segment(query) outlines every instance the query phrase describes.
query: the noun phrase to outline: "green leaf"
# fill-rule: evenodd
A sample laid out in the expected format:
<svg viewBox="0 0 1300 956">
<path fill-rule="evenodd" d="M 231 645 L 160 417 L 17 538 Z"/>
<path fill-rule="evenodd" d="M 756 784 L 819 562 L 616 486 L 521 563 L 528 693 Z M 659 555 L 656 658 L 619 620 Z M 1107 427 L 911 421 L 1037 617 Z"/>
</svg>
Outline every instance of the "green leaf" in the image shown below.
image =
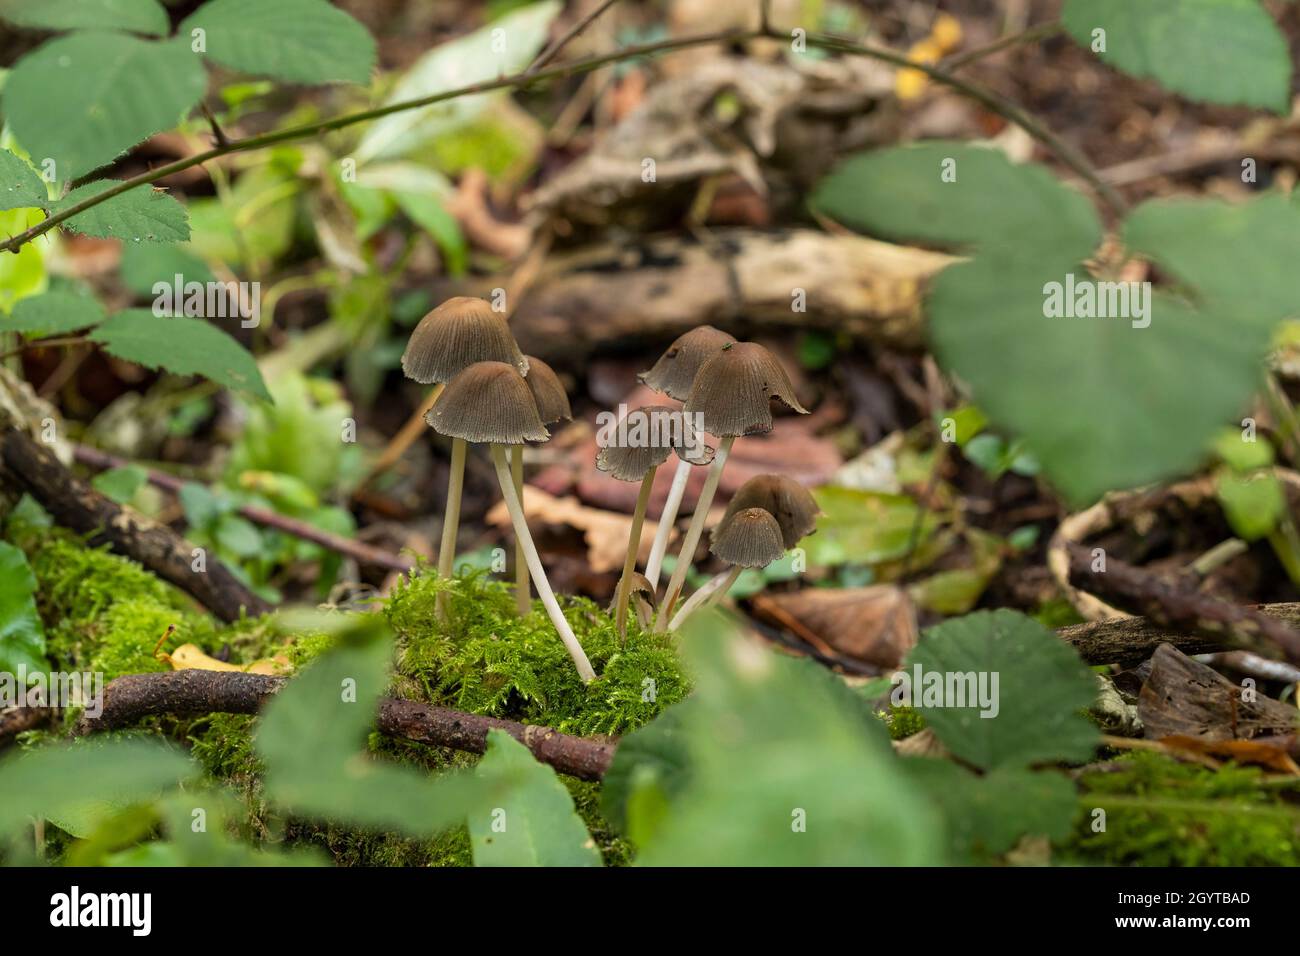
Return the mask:
<svg viewBox="0 0 1300 956">
<path fill-rule="evenodd" d="M 1262 324 L 1269 332 L 1281 320 L 1300 316 L 1300 286 L 1292 275 L 1296 249 L 1300 247 L 1300 210 L 1280 194 L 1267 194 L 1243 203 L 1234 204 L 1212 199 L 1166 199 L 1146 201 L 1127 218 L 1123 232 L 1124 243 L 1133 251 L 1147 256 L 1185 285 L 1205 306 L 1234 316 L 1235 320 Z"/>
<path fill-rule="evenodd" d="M 1233 428 L 1224 428 L 1217 433 L 1213 442 L 1213 449 L 1216 455 L 1233 470 L 1239 472 L 1246 472 L 1272 465 L 1275 460 L 1275 450 L 1268 440 L 1252 434 L 1248 437 L 1245 429 Z"/>
<path fill-rule="evenodd" d="M 995 422 L 1023 438 L 1046 475 L 1071 504 L 1086 505 L 1106 491 L 1163 479 L 1198 467 L 1214 431 L 1237 414 L 1258 384 L 1260 364 L 1268 344 L 1268 329 L 1238 314 L 1199 310 L 1170 296 L 1155 294 L 1149 299 L 1149 325 L 1142 329 L 1126 318 L 1076 318 L 1046 315 L 1047 283 L 1066 283 L 1069 274 L 1087 282 L 1089 273 L 1074 260 L 1044 258 L 1031 251 L 997 250 L 948 268 L 934 282 L 928 304 L 932 346 L 942 365 L 969 385 L 974 399 Z"/>
<path fill-rule="evenodd" d="M 1096 681 L 1073 648 L 1033 620 L 1013 611 L 976 612 L 926 630 L 901 671 L 907 674 L 911 700 L 946 747 L 959 758 L 982 769 L 1021 767 L 1040 761 L 1083 760 L 1091 755 L 1099 737 L 1094 726 L 1079 712 L 1095 699 Z M 957 700 L 945 693 L 950 682 L 954 692 L 960 689 L 968 706 L 955 706 Z M 978 699 L 980 687 L 989 697 L 983 702 Z"/>
<path fill-rule="evenodd" d="M 22 159 L 10 151 L 0 149 L 0 211 L 23 208 L 48 208 L 49 202 L 46 187 L 35 170 Z"/>
<path fill-rule="evenodd" d="M 937 141 L 864 153 L 851 157 L 817 185 L 811 202 L 817 209 L 854 228 L 896 240 L 916 241 L 957 249 L 1004 246 L 1032 249 L 1039 255 L 1051 253 L 1081 260 L 1090 255 L 1102 236 L 1095 210 L 1083 195 L 1062 185 L 1046 168 L 1033 164 L 1014 165 L 1002 151 L 957 143 Z M 945 181 L 944 169 L 950 169 L 956 181 Z"/>
<path fill-rule="evenodd" d="M 817 524 L 817 531 L 802 542 L 811 565 L 826 567 L 847 563 L 874 564 L 898 559 L 907 553 L 919 512 L 914 501 L 903 495 L 861 491 L 834 486 L 825 486 L 814 491 L 814 495 L 823 513 Z M 937 525 L 933 516 L 926 514 L 917 537 L 918 544 L 928 539 Z"/>
<path fill-rule="evenodd" d="M 367 84 L 376 59 L 376 44 L 363 25 L 344 12 L 320 0 L 210 0 L 182 22 L 177 34 L 188 39 L 197 28 L 205 31 L 205 53 L 220 64 L 250 74 L 272 76 L 292 83 L 320 84 L 338 81 Z"/>
<path fill-rule="evenodd" d="M 54 39 L 19 60 L 7 78 L 0 103 L 16 137 L 36 163 L 52 158 L 59 181 L 68 182 L 114 160 L 117 156 L 157 132 L 174 127 L 200 99 L 206 87 L 206 75 L 197 57 L 189 51 L 188 41 L 149 42 L 119 33 L 79 32 Z"/>
<path fill-rule="evenodd" d="M 215 537 L 219 546 L 237 557 L 246 559 L 258 556 L 262 551 L 263 543 L 261 534 L 256 525 L 239 515 L 230 514 L 222 517 L 216 528 Z"/>
<path fill-rule="evenodd" d="M 906 761 L 907 770 L 922 784 L 928 796 L 940 806 L 947 820 L 953 864 L 985 863 L 1009 850 L 1024 836 L 1044 836 L 1058 842 L 1069 836 L 1077 805 L 1076 791 L 1070 781 L 1059 773 L 1011 769 L 1001 769 L 979 776 L 950 761 L 930 758 L 917 758 Z"/>
<path fill-rule="evenodd" d="M 1155 79 L 1171 91 L 1205 102 L 1257 106 L 1285 114 L 1289 108 L 1291 64 L 1286 38 L 1257 0 L 1067 0 L 1061 19 L 1070 35 L 1085 48 L 1094 49 L 1094 30 L 1105 30 L 1105 51 L 1098 54 L 1104 62 L 1135 76 Z"/>
<path fill-rule="evenodd" d="M 184 206 L 164 191 L 147 186 L 134 188 L 110 198 L 64 221 L 62 225 L 72 231 L 101 238 L 113 238 L 133 241 L 170 242 L 187 240 L 190 235 L 188 219 Z M 116 181 L 104 180 L 85 184 L 73 190 L 51 207 L 53 212 L 64 210 L 117 185 Z"/>
<path fill-rule="evenodd" d="M 641 833 L 636 832 L 632 803 L 637 792 L 646 793 L 653 788 L 669 802 L 682 792 L 690 778 L 690 758 L 684 731 L 684 719 L 692 705 L 689 699 L 667 709 L 649 723 L 621 739 L 601 785 L 601 814 L 617 829 L 631 836 L 638 845 L 643 845 L 658 821 L 642 821 Z"/>
<path fill-rule="evenodd" d="M 35 605 L 36 580 L 23 551 L 6 542 L 0 541 L 0 673 L 15 674 L 21 666 L 29 673 L 43 673 L 48 669 L 45 658 L 46 642 L 42 624 Z M 20 692 L 25 688 L 15 688 Z"/>
<path fill-rule="evenodd" d="M 489 730 L 487 749 L 476 770 L 477 774 L 492 777 L 502 773 L 517 773 L 521 782 L 498 807 L 481 807 L 469 816 L 468 822 L 475 866 L 601 866 L 601 854 L 574 808 L 573 799 L 552 768 L 538 762 L 527 748 L 502 730 Z"/>
<path fill-rule="evenodd" d="M 779 655 L 733 631 L 718 612 L 709 609 L 691 620 L 681 642 L 690 659 L 696 690 L 682 724 L 691 767 L 690 778 L 657 825 L 637 860 L 645 865 L 925 865 L 941 862 L 942 826 L 935 810 L 905 773 L 890 746 L 884 727 L 841 680 L 812 662 Z"/>
<path fill-rule="evenodd" d="M 16 253 L 0 255 L 0 313 L 10 310 L 16 302 L 43 291 L 49 285 L 44 260 L 49 243 L 31 242 L 20 247 Z M 18 209 L 9 211 L 0 211 L 0 235 L 14 235 L 35 225 L 45 218 L 44 213 L 36 209 Z"/>
<path fill-rule="evenodd" d="M 10 316 L 0 316 L 0 332 L 19 332 L 35 338 L 64 334 L 97 325 L 104 320 L 105 312 L 97 300 L 89 296 L 66 292 L 49 292 L 23 299 L 16 303 Z"/>
<path fill-rule="evenodd" d="M 9 754 L 0 759 L 0 792 L 6 795 L 0 803 L 0 833 L 9 833 L 29 822 L 30 817 L 45 818 L 69 811 L 75 813 L 90 801 L 122 804 L 155 797 L 162 789 L 173 786 L 196 772 L 196 767 L 182 751 L 156 741 L 135 739 L 85 739 L 73 745 L 50 745 L 35 750 Z"/>
<path fill-rule="evenodd" d="M 91 484 L 96 490 L 119 503 L 129 503 L 148 480 L 148 470 L 134 463 L 123 466 L 109 469 L 95 476 Z"/>
<path fill-rule="evenodd" d="M 518 9 L 474 32 L 438 46 L 417 60 L 394 88 L 384 105 L 428 97 L 470 84 L 485 82 L 525 69 L 546 42 L 550 25 L 563 5 L 557 0 L 545 0 Z M 486 107 L 499 92 L 466 96 L 417 109 L 403 111 L 378 119 L 361 139 L 355 154 L 360 161 L 400 155 L 440 134 L 463 125 Z"/>
<path fill-rule="evenodd" d="M 155 0 L 22 0 L 0 0 L 0 17 L 19 27 L 59 31 L 81 29 L 119 30 L 150 35 L 161 35 L 167 32 L 170 26 L 167 13 Z"/>
<path fill-rule="evenodd" d="M 232 337 L 205 320 L 185 317 L 159 317 L 144 309 L 132 309 L 117 313 L 93 331 L 89 337 L 115 356 L 153 369 L 162 369 L 176 375 L 200 375 L 229 388 L 269 400 L 270 396 L 252 355 Z"/>
<path fill-rule="evenodd" d="M 1268 536 L 1277 526 L 1287 507 L 1285 491 L 1276 476 L 1268 472 L 1262 472 L 1252 475 L 1238 475 L 1224 468 L 1216 476 L 1216 494 L 1235 536 L 1249 542 Z"/>
<path fill-rule="evenodd" d="M 216 277 L 205 261 L 191 251 L 188 246 L 174 243 L 127 243 L 123 245 L 120 270 L 123 283 L 133 292 L 141 297 L 155 295 L 154 284 L 162 282 L 173 288 L 177 275 L 181 276 L 184 283 L 192 282 L 205 283 L 217 281 Z"/>
</svg>

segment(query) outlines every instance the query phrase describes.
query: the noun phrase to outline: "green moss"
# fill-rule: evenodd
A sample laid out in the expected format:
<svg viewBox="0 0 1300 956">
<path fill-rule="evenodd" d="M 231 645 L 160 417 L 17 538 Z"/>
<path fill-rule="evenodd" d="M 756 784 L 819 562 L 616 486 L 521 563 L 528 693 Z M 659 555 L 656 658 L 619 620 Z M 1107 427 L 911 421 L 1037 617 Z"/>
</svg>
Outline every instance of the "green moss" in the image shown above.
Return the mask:
<svg viewBox="0 0 1300 956">
<path fill-rule="evenodd" d="M 608 616 L 592 601 L 582 598 L 562 598 L 565 614 L 600 678 L 585 686 L 539 603 L 526 618 L 516 615 L 509 586 L 478 571 L 447 583 L 428 573 L 417 573 L 396 587 L 385 611 L 397 635 L 397 683 L 400 694 L 480 714 L 548 725 L 567 733 L 622 735 L 640 726 L 686 695 L 689 688 L 669 639 L 630 625 L 626 645 L 621 642 Z M 450 594 L 448 625 L 439 623 L 434 602 L 439 592 Z"/>
<path fill-rule="evenodd" d="M 1300 809 L 1294 803 L 1300 782 L 1275 778 L 1266 782 L 1260 769 L 1228 765 L 1217 771 L 1178 762 L 1158 754 L 1135 753 L 1113 761 L 1109 770 L 1085 773 L 1081 778 L 1080 816 L 1073 839 L 1065 848 L 1066 857 L 1077 856 L 1090 863 L 1155 866 L 1294 866 L 1300 863 Z M 1092 832 L 1097 808 L 1105 810 L 1105 832 Z"/>
<path fill-rule="evenodd" d="M 910 706 L 895 706 L 891 705 L 888 711 L 877 711 L 877 716 L 886 723 L 892 740 L 901 740 L 914 734 L 925 728 L 925 721 L 920 712 Z"/>
</svg>

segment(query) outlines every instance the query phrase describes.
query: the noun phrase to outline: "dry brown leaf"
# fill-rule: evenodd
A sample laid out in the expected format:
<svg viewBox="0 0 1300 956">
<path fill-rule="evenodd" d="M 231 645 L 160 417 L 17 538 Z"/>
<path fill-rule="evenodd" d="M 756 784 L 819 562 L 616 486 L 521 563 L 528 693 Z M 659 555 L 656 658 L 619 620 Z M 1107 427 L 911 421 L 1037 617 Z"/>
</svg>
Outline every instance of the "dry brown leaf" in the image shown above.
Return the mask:
<svg viewBox="0 0 1300 956">
<path fill-rule="evenodd" d="M 784 624 L 783 617 L 791 619 L 841 654 L 887 669 L 897 667 L 917 640 L 917 625 L 913 605 L 903 590 L 893 585 L 884 584 L 860 588 L 835 589 L 809 588 L 789 593 L 765 595 L 765 601 L 755 603 L 753 610 L 778 624 Z"/>
<path fill-rule="evenodd" d="M 1161 738 L 1159 742 L 1172 749 L 1245 764 L 1257 765 L 1282 773 L 1295 776 L 1300 775 L 1300 769 L 1290 755 L 1287 748 L 1294 738 L 1290 737 L 1280 737 L 1273 740 L 1210 740 L 1182 735 L 1172 735 Z"/>
</svg>

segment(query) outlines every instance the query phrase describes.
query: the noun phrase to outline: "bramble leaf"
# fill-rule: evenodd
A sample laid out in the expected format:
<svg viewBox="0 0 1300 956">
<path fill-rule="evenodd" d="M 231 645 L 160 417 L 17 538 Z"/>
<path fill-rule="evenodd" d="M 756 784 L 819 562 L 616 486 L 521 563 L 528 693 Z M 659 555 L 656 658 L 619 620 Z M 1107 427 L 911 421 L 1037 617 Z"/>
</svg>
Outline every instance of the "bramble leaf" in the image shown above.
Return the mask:
<svg viewBox="0 0 1300 956">
<path fill-rule="evenodd" d="M 37 164 L 53 158 L 59 182 L 68 182 L 114 160 L 117 156 L 157 132 L 174 127 L 200 99 L 206 89 L 206 72 L 185 41 L 147 41 L 121 33 L 86 31 L 55 38 L 20 59 L 7 78 L 0 101 L 15 136 Z"/>
<path fill-rule="evenodd" d="M 36 580 L 23 551 L 7 542 L 0 541 L 0 673 L 15 674 L 21 665 L 29 673 L 43 673 L 46 669 L 45 653 L 46 645 L 43 627 L 35 605 Z M 24 688 L 15 688 L 21 693 Z"/>
<path fill-rule="evenodd" d="M 186 317 L 161 317 L 141 308 L 117 313 L 93 331 L 89 337 L 117 357 L 154 369 L 161 369 L 177 375 L 200 375 L 229 388 L 270 400 L 270 396 L 253 356 L 231 336 L 205 320 Z"/>
<path fill-rule="evenodd" d="M 209 0 L 179 26 L 178 35 L 189 38 L 198 29 L 204 30 L 204 53 L 224 66 L 250 74 L 272 76 L 289 82 L 320 84 L 342 81 L 363 84 L 368 82 L 376 57 L 376 44 L 364 26 L 343 11 L 319 0 Z"/>
<path fill-rule="evenodd" d="M 88 29 L 119 30 L 150 35 L 164 35 L 170 26 L 166 10 L 155 0 L 39 0 L 0 0 L 0 18 L 18 26 L 30 29 L 59 30 Z"/>
<path fill-rule="evenodd" d="M 21 333 L 35 338 L 64 334 L 97 325 L 105 319 L 104 308 L 93 297 L 67 292 L 49 292 L 23 299 L 16 303 L 10 316 L 0 316 L 0 331 Z"/>
<path fill-rule="evenodd" d="M 49 202 L 46 187 L 36 172 L 23 159 L 8 150 L 0 150 L 0 211 L 24 208 L 48 208 Z"/>
<path fill-rule="evenodd" d="M 1068 0 L 1062 12 L 1062 22 L 1075 41 L 1092 50 L 1102 37 L 1094 31 L 1104 30 L 1105 50 L 1097 53 L 1103 61 L 1134 76 L 1155 79 L 1169 90 L 1203 102 L 1257 106 L 1285 114 L 1290 100 L 1291 61 L 1285 36 L 1257 0 Z"/>
<path fill-rule="evenodd" d="M 164 191 L 145 186 L 133 188 L 103 201 L 64 221 L 62 225 L 72 231 L 100 238 L 114 238 L 132 241 L 170 242 L 187 240 L 191 234 L 185 207 Z M 117 181 L 103 180 L 85 184 L 73 190 L 51 207 L 54 212 L 66 209 L 117 185 Z"/>
</svg>

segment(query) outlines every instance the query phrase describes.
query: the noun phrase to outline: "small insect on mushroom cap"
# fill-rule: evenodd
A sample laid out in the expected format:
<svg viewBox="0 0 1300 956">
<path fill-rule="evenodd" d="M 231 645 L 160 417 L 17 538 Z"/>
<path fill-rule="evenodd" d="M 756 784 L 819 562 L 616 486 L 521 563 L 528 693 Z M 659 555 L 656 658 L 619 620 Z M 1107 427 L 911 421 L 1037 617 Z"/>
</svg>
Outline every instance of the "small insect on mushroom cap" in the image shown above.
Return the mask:
<svg viewBox="0 0 1300 956">
<path fill-rule="evenodd" d="M 729 502 L 723 520 L 742 510 L 756 507 L 764 509 L 778 521 L 786 549 L 794 547 L 801 538 L 815 530 L 817 516 L 822 512 L 812 494 L 800 483 L 786 476 L 774 474 L 763 474 L 751 478 L 741 485 Z"/>
<path fill-rule="evenodd" d="M 703 443 L 700 435 L 690 429 L 689 420 L 678 410 L 658 405 L 646 406 L 629 411 L 616 423 L 608 437 L 597 436 L 601 446 L 596 461 L 598 470 L 609 473 L 614 478 L 625 481 L 640 481 L 653 468 L 663 464 L 672 453 L 693 464 L 708 464 L 713 459 L 713 449 Z"/>
<path fill-rule="evenodd" d="M 538 409 L 539 415 L 543 423 L 548 426 L 560 421 L 568 421 L 572 419 L 572 412 L 569 400 L 563 386 L 554 370 L 545 362 L 533 356 L 524 356 L 528 366 L 525 374 L 526 380 Z"/>
<path fill-rule="evenodd" d="M 472 364 L 453 378 L 426 417 L 426 422 L 440 434 L 476 443 L 522 444 L 526 441 L 546 441 L 550 436 L 539 416 L 532 394 L 526 382 L 515 366 L 501 362 L 486 361 Z"/>
<path fill-rule="evenodd" d="M 519 349 L 504 318 L 493 310 L 485 300 L 471 297 L 455 297 L 445 301 L 424 316 L 411 335 L 401 360 L 404 373 L 408 378 L 424 384 L 448 382 L 468 366 L 480 361 L 495 361 L 510 364 L 522 375 L 528 372 L 528 362 Z"/>
<path fill-rule="evenodd" d="M 736 342 L 735 338 L 727 333 L 708 325 L 702 325 L 678 337 L 663 354 L 651 369 L 638 375 L 639 380 L 651 388 L 679 401 L 685 401 L 688 397 L 700 367 L 724 346 Z"/>
<path fill-rule="evenodd" d="M 779 525 L 774 517 L 762 508 L 750 508 L 739 511 L 720 522 L 713 532 L 710 552 L 733 566 L 756 568 L 764 567 L 784 556 L 785 550 Z"/>
<path fill-rule="evenodd" d="M 798 402 L 788 376 L 781 364 L 767 349 L 757 343 L 739 342 L 724 347 L 701 367 L 684 409 L 688 416 L 700 415 L 704 431 L 717 436 L 737 436 L 768 432 L 774 427 L 770 403 L 773 398 L 803 415 L 809 413 Z"/>
</svg>

